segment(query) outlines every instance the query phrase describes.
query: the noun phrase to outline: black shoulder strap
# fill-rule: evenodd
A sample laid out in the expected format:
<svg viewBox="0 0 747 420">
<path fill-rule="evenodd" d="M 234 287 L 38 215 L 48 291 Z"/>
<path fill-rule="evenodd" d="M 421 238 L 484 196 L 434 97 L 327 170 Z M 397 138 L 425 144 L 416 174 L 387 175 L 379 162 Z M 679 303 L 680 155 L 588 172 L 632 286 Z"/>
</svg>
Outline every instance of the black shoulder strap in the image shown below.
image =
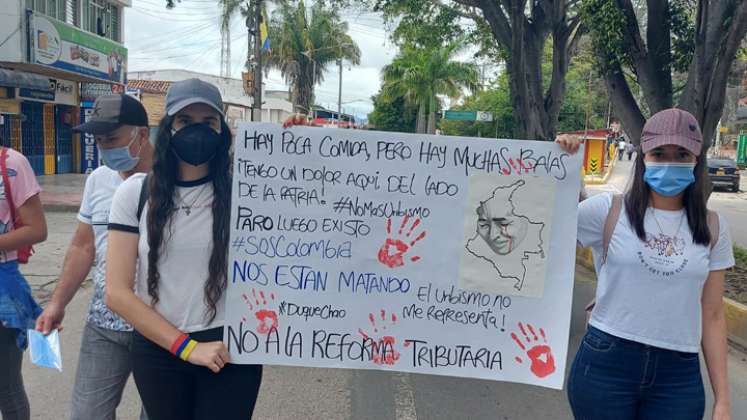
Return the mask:
<svg viewBox="0 0 747 420">
<path fill-rule="evenodd" d="M 143 182 L 140 193 L 139 198 L 137 212 L 137 217 L 138 221 L 140 220 L 146 203 L 148 199 L 149 195 L 149 188 L 150 174 L 147 174 Z"/>
</svg>

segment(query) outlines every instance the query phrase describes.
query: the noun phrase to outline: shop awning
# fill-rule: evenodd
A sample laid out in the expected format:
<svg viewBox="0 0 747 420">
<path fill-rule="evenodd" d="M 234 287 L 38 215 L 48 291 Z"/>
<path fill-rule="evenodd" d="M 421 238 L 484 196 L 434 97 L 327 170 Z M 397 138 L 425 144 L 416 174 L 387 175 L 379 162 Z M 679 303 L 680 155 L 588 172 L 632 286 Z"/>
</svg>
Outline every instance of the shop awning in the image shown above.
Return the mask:
<svg viewBox="0 0 747 420">
<path fill-rule="evenodd" d="M 42 90 L 53 90 L 53 85 L 50 84 L 50 79 L 51 78 L 35 74 L 0 68 L 0 86 L 19 88 L 24 88 Z"/>
</svg>

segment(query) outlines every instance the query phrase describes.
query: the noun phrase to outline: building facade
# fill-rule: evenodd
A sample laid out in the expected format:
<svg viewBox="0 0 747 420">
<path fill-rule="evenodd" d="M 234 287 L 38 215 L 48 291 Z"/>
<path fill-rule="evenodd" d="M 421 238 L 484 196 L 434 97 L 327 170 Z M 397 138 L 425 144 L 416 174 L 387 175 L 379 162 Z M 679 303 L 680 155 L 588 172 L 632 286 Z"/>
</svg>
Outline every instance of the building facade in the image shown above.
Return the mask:
<svg viewBox="0 0 747 420">
<path fill-rule="evenodd" d="M 126 81 L 127 50 L 124 46 L 124 9 L 131 6 L 131 0 L 2 0 L 4 13 L 0 13 L 0 47 L 0 139 L 3 145 L 18 149 L 28 158 L 37 175 L 62 173 L 91 172 L 99 163 L 93 138 L 72 133 L 72 127 L 90 116 L 92 104 L 96 97 L 106 93 L 123 92 Z"/>
<path fill-rule="evenodd" d="M 246 94 L 243 83 L 241 79 L 225 78 L 218 76 L 185 70 L 156 70 L 152 71 L 137 71 L 128 73 L 128 86 L 133 89 L 141 88 L 145 90 L 156 91 L 167 87 L 171 83 L 192 78 L 196 78 L 215 85 L 220 90 L 224 103 L 227 122 L 232 129 L 236 130 L 240 121 L 252 121 L 251 108 L 254 99 Z M 278 95 L 276 91 L 264 91 L 263 96 L 263 101 L 261 121 L 265 122 L 282 123 L 292 114 L 292 105 L 282 94 Z M 155 98 L 151 98 L 143 102 L 149 114 L 157 113 L 162 116 L 163 111 L 155 102 Z M 288 93 L 280 91 L 286 95 Z"/>
</svg>

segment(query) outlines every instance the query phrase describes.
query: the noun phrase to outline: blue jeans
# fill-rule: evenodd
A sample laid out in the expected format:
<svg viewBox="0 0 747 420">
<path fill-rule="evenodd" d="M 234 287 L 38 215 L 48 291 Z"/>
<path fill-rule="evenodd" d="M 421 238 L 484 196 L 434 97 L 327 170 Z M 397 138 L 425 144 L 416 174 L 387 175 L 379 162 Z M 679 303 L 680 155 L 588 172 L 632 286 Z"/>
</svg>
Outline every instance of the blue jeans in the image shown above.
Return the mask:
<svg viewBox="0 0 747 420">
<path fill-rule="evenodd" d="M 575 418 L 579 420 L 594 420 L 598 419 L 613 420 L 652 420 L 657 419 L 702 420 L 705 408 L 705 395 L 700 370 L 698 353 L 686 353 L 658 348 L 619 338 L 589 326 L 572 366 L 568 384 L 568 397 Z"/>
</svg>

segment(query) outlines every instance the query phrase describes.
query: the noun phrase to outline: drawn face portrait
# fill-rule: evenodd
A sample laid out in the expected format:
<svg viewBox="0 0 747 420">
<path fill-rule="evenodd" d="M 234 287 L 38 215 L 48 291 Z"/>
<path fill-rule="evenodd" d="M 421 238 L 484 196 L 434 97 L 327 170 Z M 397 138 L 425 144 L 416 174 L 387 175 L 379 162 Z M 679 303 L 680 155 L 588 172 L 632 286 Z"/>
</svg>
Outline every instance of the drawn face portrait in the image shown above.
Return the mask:
<svg viewBox="0 0 747 420">
<path fill-rule="evenodd" d="M 510 253 L 519 246 L 526 236 L 529 223 L 527 219 L 517 216 L 513 214 L 509 205 L 496 199 L 492 199 L 484 202 L 477 208 L 477 233 L 487 244 L 492 251 L 500 255 L 506 255 Z"/>
</svg>

